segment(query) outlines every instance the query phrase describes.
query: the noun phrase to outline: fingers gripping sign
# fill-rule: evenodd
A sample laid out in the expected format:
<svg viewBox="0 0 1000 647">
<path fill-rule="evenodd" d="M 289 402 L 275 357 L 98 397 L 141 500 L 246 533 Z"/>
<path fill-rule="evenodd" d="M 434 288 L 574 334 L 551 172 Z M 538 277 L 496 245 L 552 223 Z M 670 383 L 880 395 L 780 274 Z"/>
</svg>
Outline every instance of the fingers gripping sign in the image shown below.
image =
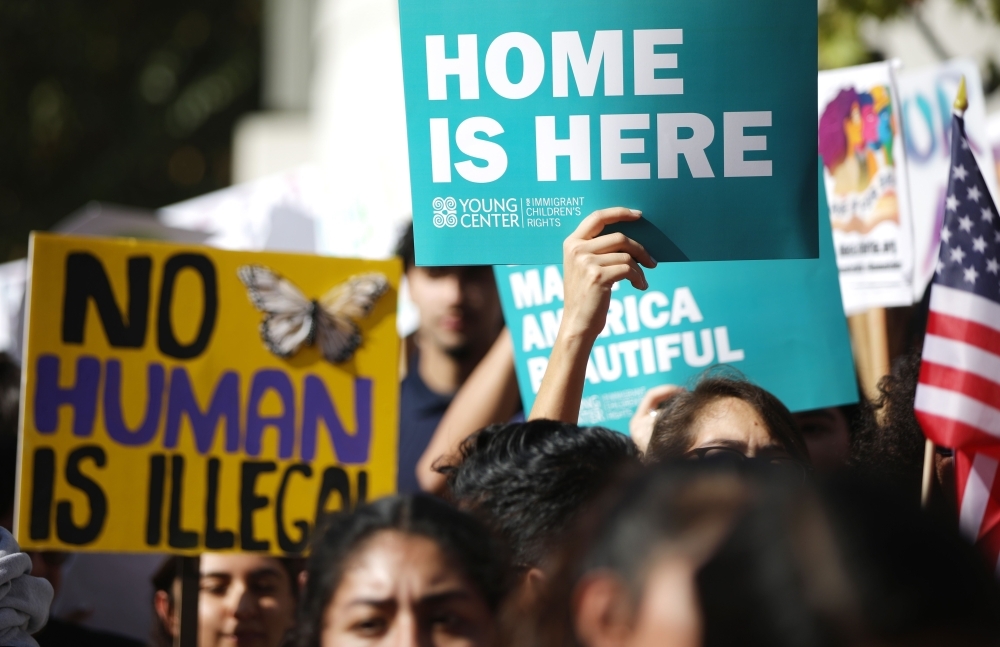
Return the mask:
<svg viewBox="0 0 1000 647">
<path fill-rule="evenodd" d="M 629 434 L 641 451 L 646 452 L 659 410 L 664 404 L 676 395 L 684 391 L 682 387 L 674 385 L 661 385 L 649 389 L 644 395 L 629 424 Z"/>
<path fill-rule="evenodd" d="M 566 334 L 583 337 L 591 342 L 603 331 L 610 302 L 612 286 L 618 281 L 627 280 L 637 289 L 644 290 L 649 286 L 642 268 L 653 268 L 657 264 L 643 246 L 621 233 L 601 234 L 607 226 L 620 222 L 630 222 L 641 218 L 641 212 L 621 207 L 598 210 L 585 218 L 564 243 L 564 275 L 565 307 L 562 326 Z"/>
</svg>

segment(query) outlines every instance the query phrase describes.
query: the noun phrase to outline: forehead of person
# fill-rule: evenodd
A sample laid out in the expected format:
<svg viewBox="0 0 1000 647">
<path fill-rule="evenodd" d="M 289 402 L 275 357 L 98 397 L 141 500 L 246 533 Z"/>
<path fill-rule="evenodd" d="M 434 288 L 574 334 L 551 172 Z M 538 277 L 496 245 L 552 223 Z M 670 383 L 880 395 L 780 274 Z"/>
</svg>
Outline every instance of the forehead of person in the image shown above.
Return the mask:
<svg viewBox="0 0 1000 647">
<path fill-rule="evenodd" d="M 780 439 L 774 437 L 766 422 L 754 406 L 741 399 L 733 397 L 722 397 L 714 400 L 703 407 L 693 422 L 690 432 L 690 437 L 693 443 L 692 449 L 708 447 L 723 447 L 736 450 L 749 457 L 788 454 Z"/>
<path fill-rule="evenodd" d="M 324 612 L 321 647 L 338 647 L 348 645 L 363 645 L 489 647 L 495 643 L 495 629 L 493 615 L 485 598 L 452 557 L 435 541 L 425 536 L 384 529 L 377 533 L 352 555 L 344 568 L 342 579 Z"/>
<path fill-rule="evenodd" d="M 271 557 L 249 554 L 203 554 L 200 561 L 199 634 L 199 647 L 277 647 L 282 644 L 288 631 L 294 627 L 295 602 L 294 585 L 288 572 L 279 560 Z"/>
</svg>

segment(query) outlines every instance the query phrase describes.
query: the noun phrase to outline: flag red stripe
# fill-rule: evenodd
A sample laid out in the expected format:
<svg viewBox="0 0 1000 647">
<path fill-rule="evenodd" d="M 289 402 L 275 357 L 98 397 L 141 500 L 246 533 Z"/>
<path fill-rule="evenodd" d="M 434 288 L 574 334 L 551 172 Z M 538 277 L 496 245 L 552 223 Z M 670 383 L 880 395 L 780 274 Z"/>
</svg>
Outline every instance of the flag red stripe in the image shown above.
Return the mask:
<svg viewBox="0 0 1000 647">
<path fill-rule="evenodd" d="M 979 538 L 976 545 L 985 557 L 990 570 L 995 573 L 998 569 L 998 561 L 1000 561 L 1000 525 L 997 525 Z M 991 497 L 991 505 L 996 500 Z"/>
<path fill-rule="evenodd" d="M 1000 332 L 978 323 L 965 319 L 936 312 L 930 312 L 928 320 L 927 333 L 952 339 L 974 345 L 996 355 L 1000 355 Z"/>
<path fill-rule="evenodd" d="M 956 484 L 957 504 L 956 510 L 961 510 L 961 506 L 970 473 L 972 468 L 973 456 L 963 451 L 954 451 L 954 464 Z M 922 414 L 918 412 L 916 417 L 920 418 Z M 925 432 L 928 427 L 924 426 Z"/>
<path fill-rule="evenodd" d="M 953 419 L 921 411 L 916 409 L 916 416 L 926 436 L 939 446 L 959 449 L 972 453 L 984 453 L 993 457 L 1000 458 L 1000 444 L 996 437 L 975 427 Z"/>
<path fill-rule="evenodd" d="M 1000 496 L 1000 473 L 998 473 L 994 479 L 991 489 L 987 505 L 980 528 L 980 540 L 988 533 L 995 532 L 1000 526 L 1000 499 L 997 498 Z M 994 564 L 996 563 L 994 558 Z"/>
<path fill-rule="evenodd" d="M 959 392 L 995 408 L 1000 404 L 1000 384 L 986 379 L 972 373 L 930 362 L 925 360 L 922 364 L 919 378 L 920 383 Z"/>
<path fill-rule="evenodd" d="M 960 313 L 964 319 L 975 321 L 989 328 L 1000 331 L 1000 303 L 967 291 L 948 287 L 940 284 L 933 284 L 931 290 L 930 311 L 952 315 Z"/>
</svg>

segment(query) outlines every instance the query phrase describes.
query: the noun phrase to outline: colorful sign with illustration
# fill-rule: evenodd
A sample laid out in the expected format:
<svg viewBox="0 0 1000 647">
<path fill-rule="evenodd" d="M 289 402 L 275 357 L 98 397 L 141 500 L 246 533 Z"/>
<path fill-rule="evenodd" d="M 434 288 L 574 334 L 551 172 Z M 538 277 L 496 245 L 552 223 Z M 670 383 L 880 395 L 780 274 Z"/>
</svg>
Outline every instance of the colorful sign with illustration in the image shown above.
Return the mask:
<svg viewBox="0 0 1000 647">
<path fill-rule="evenodd" d="M 581 424 L 599 424 L 627 433 L 629 421 L 646 390 L 659 384 L 689 384 L 705 371 L 716 364 L 728 364 L 776 395 L 794 412 L 857 402 L 856 382 L 846 321 L 843 313 L 826 206 L 820 203 L 820 258 L 808 260 L 752 261 L 661 265 L 653 270 L 645 270 L 650 289 L 640 292 L 624 281 L 614 287 L 606 327 L 594 346 L 588 365 L 580 418 Z M 530 267 L 508 266 L 495 268 L 505 319 L 514 341 L 516 373 L 525 410 L 530 410 L 544 374 L 562 315 L 563 285 L 560 265 Z"/>
<path fill-rule="evenodd" d="M 561 261 L 561 242 L 585 215 L 599 208 L 618 205 L 643 210 L 644 219 L 618 227 L 640 241 L 660 262 L 817 257 L 814 177 L 816 154 L 811 99 L 815 90 L 816 6 L 794 0 L 765 0 L 736 4 L 722 0 L 679 3 L 623 0 L 609 13 L 607 3 L 594 0 L 485 0 L 473 3 L 454 0 L 399 0 L 402 53 L 417 264 L 426 265 L 556 263 Z"/>
<path fill-rule="evenodd" d="M 397 261 L 362 261 L 290 254 L 223 251 L 197 246 L 36 234 L 32 235 L 22 397 L 16 531 L 23 549 L 196 553 L 204 551 L 254 551 L 285 555 L 301 552 L 319 515 L 395 491 L 399 343 L 395 327 L 396 296 L 401 270 Z"/>
<path fill-rule="evenodd" d="M 961 78 L 966 77 L 968 107 L 965 113 L 966 134 L 988 187 L 996 200 L 998 196 L 993 153 L 990 146 L 986 113 L 986 103 L 977 62 L 966 59 L 955 59 L 946 63 L 901 73 L 899 77 L 903 131 L 907 157 L 914 235 L 914 275 L 912 283 L 912 297 L 915 302 L 921 299 L 933 275 L 937 260 L 944 220 L 950 165 L 950 143 L 953 106 Z"/>
<path fill-rule="evenodd" d="M 890 62 L 819 73 L 819 150 L 824 162 L 824 174 L 845 310 L 849 315 L 874 307 L 906 305 L 910 304 L 910 282 L 912 271 L 911 236 L 905 153 L 899 123 L 899 106 L 894 77 L 894 63 Z"/>
</svg>

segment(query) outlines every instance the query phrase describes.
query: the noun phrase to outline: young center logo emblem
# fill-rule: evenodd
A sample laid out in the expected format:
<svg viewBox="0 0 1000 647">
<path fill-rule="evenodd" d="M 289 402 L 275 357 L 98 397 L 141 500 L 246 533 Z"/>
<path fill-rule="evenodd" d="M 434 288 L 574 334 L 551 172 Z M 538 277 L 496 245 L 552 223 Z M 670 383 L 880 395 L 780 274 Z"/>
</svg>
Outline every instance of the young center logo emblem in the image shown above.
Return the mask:
<svg viewBox="0 0 1000 647">
<path fill-rule="evenodd" d="M 454 197 L 449 197 L 445 198 L 437 197 L 432 200 L 433 218 L 433 223 L 436 228 L 450 227 L 454 227 L 458 225 L 457 210 L 457 203 Z"/>
</svg>

